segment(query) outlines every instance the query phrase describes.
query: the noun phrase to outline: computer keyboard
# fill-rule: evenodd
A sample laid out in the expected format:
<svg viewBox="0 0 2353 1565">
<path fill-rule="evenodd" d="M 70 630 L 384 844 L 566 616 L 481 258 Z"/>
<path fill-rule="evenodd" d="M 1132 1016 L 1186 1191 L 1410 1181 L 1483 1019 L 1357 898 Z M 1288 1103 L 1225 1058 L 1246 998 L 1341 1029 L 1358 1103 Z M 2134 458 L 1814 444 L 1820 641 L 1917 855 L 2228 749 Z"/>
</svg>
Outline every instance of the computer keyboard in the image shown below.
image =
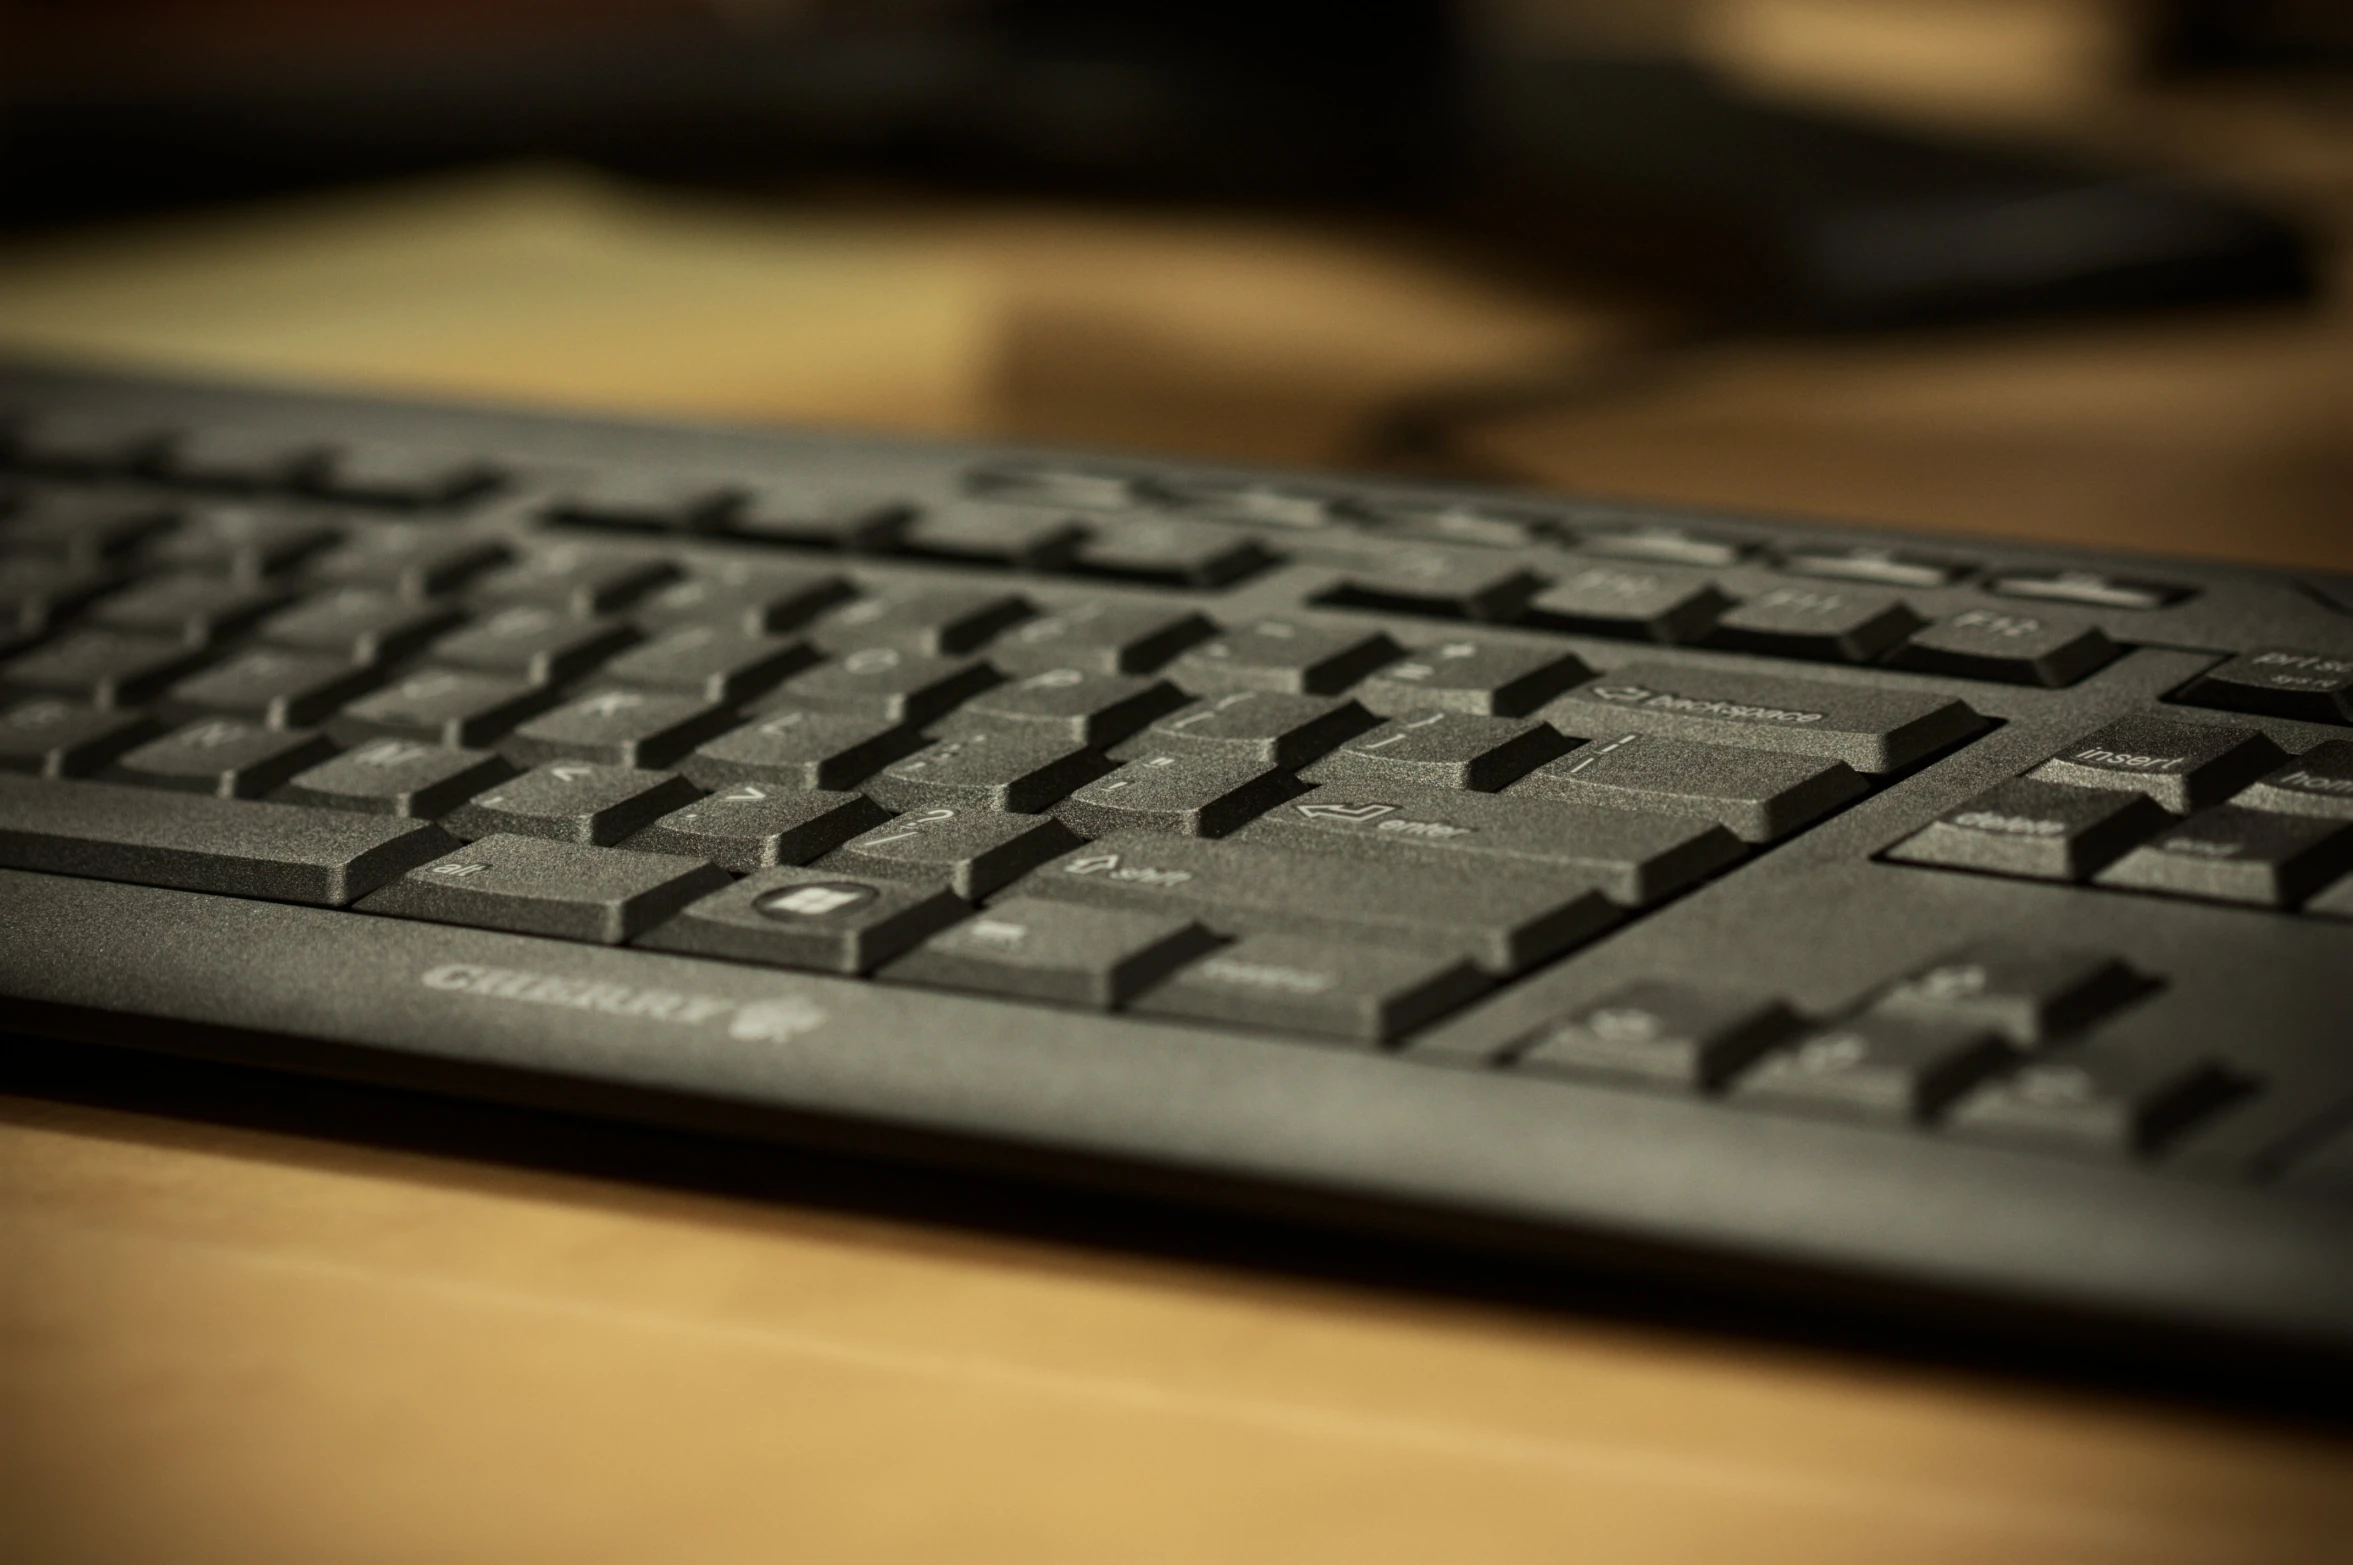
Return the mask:
<svg viewBox="0 0 2353 1565">
<path fill-rule="evenodd" d="M 0 373 L 0 982 L 15 1029 L 789 1140 L 805 1134 L 1286 1209 L 1810 1296 L 2267 1344 L 2337 1360 L 2353 1349 L 2353 584 L 2317 576 L 1417 484 L 847 436 L 675 426 L 21 369 Z"/>
</svg>

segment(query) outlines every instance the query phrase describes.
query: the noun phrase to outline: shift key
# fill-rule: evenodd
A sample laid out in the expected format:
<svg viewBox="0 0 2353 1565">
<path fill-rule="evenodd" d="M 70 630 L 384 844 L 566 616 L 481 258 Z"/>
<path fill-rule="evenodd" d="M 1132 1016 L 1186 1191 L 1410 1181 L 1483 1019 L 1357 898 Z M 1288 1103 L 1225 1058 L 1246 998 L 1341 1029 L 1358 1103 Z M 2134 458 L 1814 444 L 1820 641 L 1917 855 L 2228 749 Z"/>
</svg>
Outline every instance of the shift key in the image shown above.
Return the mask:
<svg viewBox="0 0 2353 1565">
<path fill-rule="evenodd" d="M 1860 772 L 1882 774 L 1904 770 L 1986 727 L 1986 720 L 1962 702 L 1933 691 L 1887 685 L 1844 684 L 1658 663 L 1631 664 L 1585 682 L 1538 713 L 1570 735 L 1620 734 L 1631 731 L 1700 742 L 1759 748 L 1841 761 Z"/>
</svg>

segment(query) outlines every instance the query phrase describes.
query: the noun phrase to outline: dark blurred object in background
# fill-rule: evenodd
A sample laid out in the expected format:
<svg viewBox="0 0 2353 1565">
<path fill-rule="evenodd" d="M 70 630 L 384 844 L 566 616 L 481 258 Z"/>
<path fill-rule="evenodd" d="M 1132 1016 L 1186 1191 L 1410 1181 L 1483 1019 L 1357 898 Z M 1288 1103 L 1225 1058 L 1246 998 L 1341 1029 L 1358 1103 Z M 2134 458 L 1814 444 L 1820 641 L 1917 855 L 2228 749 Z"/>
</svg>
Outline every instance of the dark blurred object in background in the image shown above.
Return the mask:
<svg viewBox="0 0 2353 1565">
<path fill-rule="evenodd" d="M 16 7 L 5 137 L 6 211 L 25 227 L 500 158 L 556 154 L 643 176 L 709 183 L 876 179 L 933 187 L 1372 210 L 1502 241 L 1523 259 L 1652 291 L 1722 327 L 1870 328 L 2308 295 L 2313 283 L 2304 240 L 2283 222 L 2225 195 L 2004 146 L 1971 145 L 1749 101 L 1692 64 L 1519 54 L 1482 46 L 1470 11 L 1442 0 L 931 0 L 865 4 L 744 0 L 693 6 L 656 0 L 280 3 L 254 0 L 54 0 Z M 2187 7 L 2170 36 L 2193 56 L 2257 47 L 2256 12 L 2292 28 L 2303 9 L 2281 4 Z"/>
<path fill-rule="evenodd" d="M 2353 68 L 2353 5 L 2344 0 L 2178 0 L 2168 11 L 2158 55 L 2166 65 L 2179 69 L 2338 71 Z"/>
</svg>

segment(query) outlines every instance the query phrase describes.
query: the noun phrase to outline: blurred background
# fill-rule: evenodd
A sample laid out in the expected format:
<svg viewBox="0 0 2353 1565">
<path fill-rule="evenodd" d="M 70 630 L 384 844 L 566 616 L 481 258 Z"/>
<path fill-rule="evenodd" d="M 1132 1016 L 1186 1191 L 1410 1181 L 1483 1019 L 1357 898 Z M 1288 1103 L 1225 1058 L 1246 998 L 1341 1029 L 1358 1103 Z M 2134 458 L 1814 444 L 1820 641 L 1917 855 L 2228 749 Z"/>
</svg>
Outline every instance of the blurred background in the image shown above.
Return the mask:
<svg viewBox="0 0 2353 1565">
<path fill-rule="evenodd" d="M 339 385 L 1494 479 L 1570 490 L 2353 569 L 2353 327 L 2346 287 L 2353 218 L 2353 9 L 2337 0 L 1146 0 L 0 0 L 0 351 Z"/>
</svg>

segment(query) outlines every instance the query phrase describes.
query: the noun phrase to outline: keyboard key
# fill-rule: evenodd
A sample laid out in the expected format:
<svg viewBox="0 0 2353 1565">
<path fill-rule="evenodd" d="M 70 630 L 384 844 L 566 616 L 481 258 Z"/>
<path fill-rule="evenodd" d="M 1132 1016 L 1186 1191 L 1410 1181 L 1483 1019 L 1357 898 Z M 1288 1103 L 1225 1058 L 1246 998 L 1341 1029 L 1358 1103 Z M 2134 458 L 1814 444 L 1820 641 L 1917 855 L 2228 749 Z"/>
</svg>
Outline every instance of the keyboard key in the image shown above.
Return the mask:
<svg viewBox="0 0 2353 1565">
<path fill-rule="evenodd" d="M 1067 569 L 1088 535 L 1089 527 L 1062 509 L 968 500 L 931 508 L 915 515 L 893 540 L 898 551 L 920 556 L 981 565 L 1039 571 Z"/>
<path fill-rule="evenodd" d="M 1494 548 L 1520 549 L 1552 540 L 1558 529 L 1557 517 L 1548 511 L 1449 497 L 1431 499 L 1370 502 L 1370 508 L 1383 534 Z"/>
<path fill-rule="evenodd" d="M 833 572 L 791 570 L 736 561 L 697 566 L 694 573 L 665 585 L 631 605 L 631 617 L 643 629 L 653 632 L 691 624 L 758 635 L 793 630 L 823 612 L 857 596 L 849 580 Z"/>
<path fill-rule="evenodd" d="M 251 491 L 292 488 L 324 454 L 318 442 L 258 430 L 231 428 L 205 428 L 174 433 L 150 463 L 171 483 L 210 488 Z"/>
<path fill-rule="evenodd" d="M 2099 885 L 2275 907 L 2294 906 L 2353 866 L 2353 823 L 2321 818 L 2282 815 L 2223 805 L 2191 817 L 2123 856 L 2095 878 Z"/>
<path fill-rule="evenodd" d="M 716 530 L 744 541 L 829 550 L 887 550 L 912 516 L 912 508 L 902 500 L 882 495 L 843 492 L 818 484 L 785 481 L 747 483 L 745 497 L 712 520 Z"/>
<path fill-rule="evenodd" d="M 1621 914 L 1589 885 L 1501 868 L 1491 860 L 1460 872 L 1423 863 L 1410 875 L 1344 855 L 1281 851 L 1258 845 L 1135 832 L 1107 838 L 1069 852 L 1018 883 L 1019 893 L 1105 906 L 1193 914 L 1222 933 L 1283 935 L 1402 944 L 1423 951 L 1459 952 L 1494 974 L 1515 973 L 1582 943 L 1612 925 Z"/>
<path fill-rule="evenodd" d="M 136 706 L 148 701 L 206 660 L 205 654 L 179 640 L 103 629 L 71 631 L 64 637 L 0 665 L 0 679 L 23 690 L 51 692 L 105 708 Z"/>
<path fill-rule="evenodd" d="M 283 593 L 226 579 L 185 574 L 160 578 L 134 586 L 105 600 L 91 615 L 94 623 L 119 632 L 172 639 L 192 647 L 206 646 L 249 627 L 286 601 Z"/>
<path fill-rule="evenodd" d="M 1132 1007 L 1137 1013 L 1312 1034 L 1373 1044 L 1386 1044 L 1458 1008 L 1491 987 L 1493 981 L 1455 952 L 1420 953 L 1401 946 L 1377 946 L 1277 935 L 1250 937 L 1196 960 L 1144 994 Z"/>
<path fill-rule="evenodd" d="M 538 767 L 500 783 L 446 814 L 441 825 L 453 835 L 470 840 L 502 833 L 601 846 L 618 843 L 671 811 L 682 808 L 700 796 L 694 785 L 673 774 L 566 761 Z"/>
<path fill-rule="evenodd" d="M 1025 999 L 1107 1009 L 1119 1006 L 1179 966 L 1215 947 L 1216 939 L 1187 917 L 1087 908 L 1045 900 L 1016 898 L 1001 903 L 936 935 L 883 970 L 884 979 L 957 988 Z"/>
<path fill-rule="evenodd" d="M 1777 752 L 1695 744 L 1645 735 L 1623 734 L 1585 745 L 1534 770 L 1505 790 L 1512 799 L 1543 797 L 1614 809 L 1650 811 L 1715 820 L 1744 840 L 1757 843 L 1777 841 L 1862 796 L 1869 786 L 1845 763 Z"/>
<path fill-rule="evenodd" d="M 421 671 L 348 705 L 340 716 L 328 721 L 328 731 L 341 742 L 352 743 L 373 736 L 406 737 L 459 748 L 481 747 L 561 699 L 555 689 L 485 673 L 439 669 Z"/>
<path fill-rule="evenodd" d="M 1507 717 L 1523 717 L 1592 674 L 1575 656 L 1551 648 L 1460 638 L 1417 649 L 1359 683 L 1354 698 L 1371 711 L 1390 717 L 1433 709 Z"/>
<path fill-rule="evenodd" d="M 1010 732 L 1030 732 L 1098 748 L 1118 743 L 1155 719 L 1185 706 L 1188 698 L 1173 685 L 1150 676 L 1100 673 L 1073 667 L 1048 669 L 1019 676 L 973 698 L 950 720 L 957 725 L 995 726 Z"/>
<path fill-rule="evenodd" d="M 644 555 L 601 551 L 569 544 L 535 548 L 511 563 L 490 572 L 469 585 L 469 598 L 488 605 L 536 605 L 578 618 L 592 618 L 617 611 L 679 576 L 676 567 L 665 561 Z"/>
<path fill-rule="evenodd" d="M 885 718 L 838 711 L 790 708 L 769 712 L 702 745 L 679 762 L 678 769 L 699 786 L 715 790 L 742 783 L 802 790 L 844 790 L 853 788 L 879 768 L 927 743 L 920 731 Z"/>
<path fill-rule="evenodd" d="M 1309 763 L 1351 738 L 1378 726 L 1379 720 L 1352 699 L 1243 691 L 1200 702 L 1160 721 L 1113 753 L 1115 759 L 1130 760 L 1152 753 L 1192 751 L 1291 771 Z"/>
<path fill-rule="evenodd" d="M 1892 587 L 1922 589 L 1948 586 L 1966 577 L 1974 568 L 1967 562 L 1948 556 L 1902 551 L 1880 545 L 1814 545 L 1786 547 L 1776 552 L 1778 569 L 1793 574 L 1850 581 Z"/>
<path fill-rule="evenodd" d="M 948 886 L 968 902 L 981 900 L 1079 844 L 1083 839 L 1057 820 L 988 810 L 936 807 L 903 814 L 857 837 L 824 860 L 822 867 L 860 875 Z"/>
<path fill-rule="evenodd" d="M 1898 861 L 2048 880 L 2082 881 L 2166 827 L 2172 818 L 2154 801 L 2142 794 L 2071 787 L 2015 778 L 1969 800 L 1887 852 L 1887 857 Z"/>
<path fill-rule="evenodd" d="M 1494 792 L 1570 749 L 1574 742 L 1542 722 L 1440 710 L 1391 720 L 1331 752 L 1301 775 L 1309 783 L 1418 790 L 1453 789 Z"/>
<path fill-rule="evenodd" d="M 468 454 L 425 448 L 375 443 L 351 443 L 330 451 L 305 474 L 307 486 L 330 497 L 369 504 L 403 508 L 443 507 L 475 497 L 499 486 L 504 476 L 489 462 Z"/>
<path fill-rule="evenodd" d="M 2171 698 L 2188 704 L 2326 723 L 2353 723 L 2353 657 L 2286 648 L 2270 648 L 2233 658 L 2195 680 Z"/>
<path fill-rule="evenodd" d="M 2094 1042 L 2029 1062 L 1967 1095 L 1950 1114 L 1945 1128 L 1954 1135 L 2053 1148 L 2117 1154 L 2146 1153 L 2253 1090 L 2251 1080 L 2208 1060 L 2161 1059 Z"/>
<path fill-rule="evenodd" d="M 463 615 L 453 607 L 420 604 L 376 588 L 345 588 L 315 596 L 266 618 L 258 628 L 259 639 L 275 645 L 333 656 L 350 663 L 375 664 L 404 660 L 459 623 Z"/>
<path fill-rule="evenodd" d="M 1935 692 L 1825 682 L 1661 664 L 1635 664 L 1597 676 L 1539 713 L 1567 734 L 1643 732 L 1668 738 L 1778 751 L 1842 761 L 1859 772 L 1878 774 L 1903 770 L 1986 727 L 1985 720 L 1961 702 Z"/>
<path fill-rule="evenodd" d="M 1241 523 L 1281 529 L 1315 529 L 1329 526 L 1363 514 L 1353 496 L 1336 489 L 1315 485 L 1254 480 L 1192 480 L 1171 486 L 1180 504 Z"/>
<path fill-rule="evenodd" d="M 1666 523 L 1610 521 L 1580 518 L 1575 522 L 1575 545 L 1583 552 L 1633 560 L 1714 568 L 1736 565 L 1749 551 L 1749 546 L 1736 539 Z"/>
<path fill-rule="evenodd" d="M 1240 530 L 1194 519 L 1162 516 L 1132 516 L 1100 521 L 1078 546 L 1069 568 L 1084 574 L 1186 587 L 1209 588 L 1233 584 L 1277 562 L 1278 557 L 1256 538 Z"/>
<path fill-rule="evenodd" d="M 89 603 L 122 585 L 119 578 L 101 569 L 36 558 L 0 557 L 0 637 L 12 630 L 33 636 L 51 631 Z"/>
<path fill-rule="evenodd" d="M 1102 775 L 1111 765 L 1096 752 L 1060 736 L 999 729 L 964 730 L 884 767 L 865 783 L 865 793 L 894 812 L 910 812 L 937 807 L 996 810 L 1027 814 L 1042 812 L 1080 786 Z"/>
<path fill-rule="evenodd" d="M 515 774 L 515 768 L 503 758 L 485 751 L 454 748 L 397 737 L 372 740 L 296 775 L 275 796 L 282 802 L 405 817 L 436 818 Z"/>
<path fill-rule="evenodd" d="M 683 532 L 709 523 L 742 498 L 743 490 L 729 481 L 704 474 L 617 468 L 576 481 L 549 499 L 540 513 L 555 525 L 647 533 Z"/>
<path fill-rule="evenodd" d="M 634 942 L 638 947 L 745 962 L 854 975 L 868 973 L 970 914 L 971 908 L 952 893 L 927 885 L 848 877 L 829 871 L 772 867 L 704 897 Z"/>
<path fill-rule="evenodd" d="M 1923 619 L 1901 600 L 1888 594 L 1795 587 L 1773 588 L 1722 613 L 1708 639 L 1710 645 L 1763 654 L 1828 662 L 1867 663 L 1876 661 L 1924 625 Z"/>
<path fill-rule="evenodd" d="M 2114 660 L 2123 650 L 2091 622 L 1974 608 L 1938 622 L 1914 634 L 1889 660 L 1892 666 L 1922 672 L 2053 688 L 2071 685 Z"/>
<path fill-rule="evenodd" d="M 970 698 L 1001 683 L 1002 676 L 987 662 L 957 656 L 928 653 L 890 644 L 854 648 L 793 677 L 756 709 L 810 706 L 863 714 L 910 726 L 923 726 L 945 715 Z"/>
<path fill-rule="evenodd" d="M 1740 991 L 1656 980 L 1631 984 L 1536 1031 L 1513 1062 L 1520 1069 L 1538 1073 L 1631 1082 L 1692 1091 L 1716 1091 L 1768 1050 L 1791 1038 L 1803 1026 L 1796 1015 L 1778 999 Z"/>
<path fill-rule="evenodd" d="M 968 471 L 964 478 L 965 488 L 975 494 L 1032 504 L 1082 507 L 1091 510 L 1115 510 L 1152 503 L 1161 497 L 1148 475 L 1072 465 L 1019 463 L 994 465 Z"/>
<path fill-rule="evenodd" d="M 2088 570 L 2055 571 L 2009 571 L 1996 573 L 1985 584 L 1985 590 L 1999 595 L 2069 603 L 2098 608 L 2154 610 L 2194 597 L 2196 589 L 2184 586 L 2130 579 Z"/>
<path fill-rule="evenodd" d="M 1096 600 L 1064 607 L 1017 625 L 990 645 L 989 660 L 1010 671 L 1037 671 L 1066 666 L 1106 674 L 1147 673 L 1158 669 L 1186 648 L 1217 633 L 1214 624 L 1196 612 L 1147 604 Z"/>
<path fill-rule="evenodd" d="M 936 657 L 968 653 L 1035 613 L 1031 603 L 1019 594 L 968 589 L 935 589 L 859 599 L 833 611 L 810 627 L 808 634 L 822 649 L 842 656 L 868 646 L 891 645 Z"/>
<path fill-rule="evenodd" d="M 1686 888 L 1743 857 L 1743 848 L 1723 827 L 1692 817 L 1595 808 L 1543 799 L 1468 793 L 1414 794 L 1330 785 L 1281 805 L 1245 829 L 1240 842 L 1273 844 L 1296 850 L 1346 853 L 1408 882 L 1436 857 L 1466 866 L 1512 864 L 1559 872 L 1562 879 L 1599 887 L 1614 901 L 1645 906 Z"/>
<path fill-rule="evenodd" d="M 1248 689 L 1303 694 L 1333 694 L 1402 655 L 1402 649 L 1384 633 L 1271 618 L 1236 627 L 1184 653 L 1169 668 L 1169 677 L 1193 693 L 1206 694 Z"/>
<path fill-rule="evenodd" d="M 1769 1054 L 1734 1083 L 1734 1099 L 1748 1103 L 1808 1109 L 1864 1118 L 1923 1122 L 1934 1118 L 1947 1104 L 2014 1059 L 2009 1047 L 1984 1027 L 1867 1014 L 1808 1036 Z"/>
<path fill-rule="evenodd" d="M 1524 619 L 1529 623 L 1559 630 L 1670 643 L 1695 642 L 1705 637 L 1733 600 L 1706 577 L 1667 569 L 1645 569 L 1633 566 L 1595 565 L 1580 568 L 1541 591 L 1532 600 Z"/>
<path fill-rule="evenodd" d="M 666 631 L 652 640 L 622 653 L 606 665 L 605 678 L 618 683 L 690 694 L 711 702 L 735 703 L 764 692 L 817 660 L 817 654 L 803 642 L 790 638 L 713 625 L 687 625 Z"/>
<path fill-rule="evenodd" d="M 123 753 L 107 771 L 110 780 L 214 795 L 223 798 L 256 798 L 333 754 L 335 749 L 322 734 L 274 729 L 225 717 L 191 724 Z"/>
<path fill-rule="evenodd" d="M 1222 836 L 1302 790 L 1291 776 L 1251 760 L 1195 751 L 1169 750 L 1137 755 L 1109 774 L 1075 791 L 1054 808 L 1055 815 L 1080 833 L 1092 836 L 1141 831 L 1204 837 Z"/>
<path fill-rule="evenodd" d="M 539 685 L 564 683 L 590 672 L 638 639 L 637 632 L 623 620 L 581 621 L 548 606 L 520 605 L 499 610 L 473 626 L 452 632 L 433 643 L 429 654 L 436 663 L 505 675 Z"/>
<path fill-rule="evenodd" d="M 172 687 L 167 700 L 176 707 L 248 717 L 274 728 L 316 727 L 344 705 L 382 682 L 377 671 L 332 657 L 262 647 L 245 651 Z"/>
<path fill-rule="evenodd" d="M 2337 881 L 2309 899 L 2302 910 L 2308 914 L 2353 920 L 2353 874 Z"/>
<path fill-rule="evenodd" d="M 339 541 L 343 530 L 321 514 L 239 505 L 205 505 L 192 510 L 185 521 L 149 554 L 152 563 L 172 569 L 209 573 L 251 583 L 271 577 Z"/>
<path fill-rule="evenodd" d="M 1511 559 L 1406 544 L 1365 551 L 1349 563 L 1340 582 L 1319 601 L 1389 611 L 1498 622 L 1517 619 L 1545 581 Z"/>
<path fill-rule="evenodd" d="M 38 470 L 80 476 L 130 473 L 146 467 L 165 448 L 170 432 L 147 420 L 96 413 L 49 412 L 11 420 L 5 436 L 8 457 L 17 464 Z"/>
<path fill-rule="evenodd" d="M 621 944 L 665 921 L 686 906 L 731 884 L 725 871 L 695 860 L 669 855 L 630 852 L 521 835 L 488 836 L 410 871 L 358 903 L 361 912 L 605 944 Z"/>
<path fill-rule="evenodd" d="M 2222 801 L 2287 759 L 2280 750 L 2258 731 L 2139 713 L 2120 720 L 2064 750 L 2027 774 L 2032 779 L 2072 786 L 2140 791 L 2175 813 L 2184 814 Z"/>
<path fill-rule="evenodd" d="M 696 746 L 735 725 L 735 717 L 727 708 L 708 703 L 697 696 L 618 689 L 601 689 L 576 698 L 522 723 L 498 747 L 510 759 L 527 766 L 563 760 L 582 760 L 615 767 L 660 768 L 671 764 Z"/>
<path fill-rule="evenodd" d="M 2020 1047 L 2029 1049 L 2102 1020 L 2155 987 L 2109 952 L 1996 942 L 1981 942 L 1953 952 L 1895 985 L 1872 1002 L 1873 1013 L 1981 1026 L 1996 1031 Z"/>
<path fill-rule="evenodd" d="M 176 524 L 180 507 L 171 501 L 136 495 L 50 492 L 37 495 L 0 526 L 0 541 L 10 553 L 86 569 L 121 560 Z"/>
<path fill-rule="evenodd" d="M 745 782 L 713 793 L 664 816 L 621 844 L 633 850 L 678 854 L 709 861 L 736 873 L 749 873 L 769 866 L 807 864 L 887 820 L 890 812 L 859 794 L 775 789 Z"/>
<path fill-rule="evenodd" d="M 53 778 L 79 776 L 98 770 L 121 753 L 161 732 L 160 725 L 146 714 L 111 711 L 49 696 L 19 702 L 0 713 L 0 770 Z"/>
<path fill-rule="evenodd" d="M 340 545 L 307 565 L 304 575 L 322 585 L 374 588 L 416 601 L 439 597 L 510 557 L 508 546 L 496 540 L 454 531 L 447 526 L 421 523 L 388 523 L 362 528 Z"/>
<path fill-rule="evenodd" d="M 2242 807 L 2281 813 L 2353 821 L 2353 741 L 2329 741 L 2302 754 L 2235 795 L 2230 802 Z"/>
<path fill-rule="evenodd" d="M 0 775 L 0 867 L 319 906 L 342 907 L 413 867 L 449 851 L 455 840 L 430 825 L 341 812 L 86 782 L 60 782 Z"/>
</svg>

